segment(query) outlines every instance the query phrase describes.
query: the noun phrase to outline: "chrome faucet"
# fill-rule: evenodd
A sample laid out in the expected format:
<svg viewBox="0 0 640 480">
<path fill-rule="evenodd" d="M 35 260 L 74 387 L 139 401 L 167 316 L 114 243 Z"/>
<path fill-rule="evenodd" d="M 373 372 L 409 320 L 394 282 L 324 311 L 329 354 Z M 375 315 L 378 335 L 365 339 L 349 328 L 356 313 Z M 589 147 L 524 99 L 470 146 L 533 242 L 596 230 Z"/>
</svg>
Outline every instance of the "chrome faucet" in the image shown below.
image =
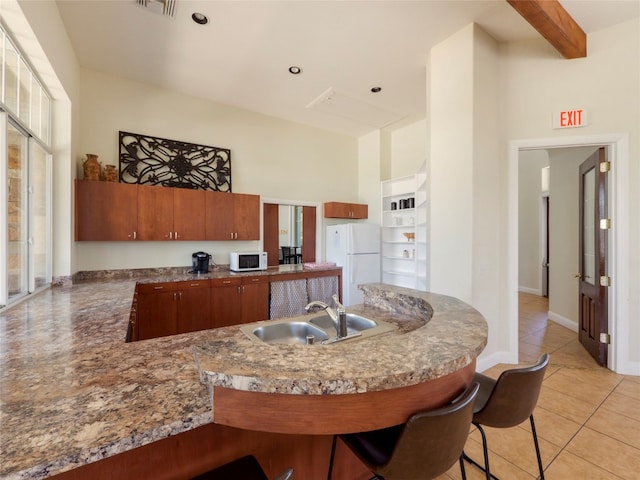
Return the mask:
<svg viewBox="0 0 640 480">
<path fill-rule="evenodd" d="M 305 306 L 305 311 L 309 312 L 313 307 L 318 307 L 326 311 L 329 316 L 332 320 L 337 333 L 337 338 L 342 338 L 347 336 L 347 328 L 346 309 L 340 302 L 336 293 L 332 297 L 336 305 L 336 309 L 335 310 L 325 303 L 321 301 L 313 301 Z"/>
</svg>

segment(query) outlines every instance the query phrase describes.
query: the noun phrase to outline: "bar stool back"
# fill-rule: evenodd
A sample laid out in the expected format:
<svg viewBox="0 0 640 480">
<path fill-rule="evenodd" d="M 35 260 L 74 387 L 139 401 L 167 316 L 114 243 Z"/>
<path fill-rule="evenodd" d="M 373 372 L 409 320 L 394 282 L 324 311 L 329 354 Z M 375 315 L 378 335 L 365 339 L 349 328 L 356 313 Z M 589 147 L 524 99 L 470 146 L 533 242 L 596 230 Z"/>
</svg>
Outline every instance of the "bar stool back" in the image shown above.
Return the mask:
<svg viewBox="0 0 640 480">
<path fill-rule="evenodd" d="M 450 404 L 440 408 L 415 414 L 405 424 L 375 431 L 341 435 L 340 437 L 377 477 L 388 480 L 400 479 L 405 480 L 426 480 L 435 478 L 444 473 L 458 460 L 462 471 L 462 478 L 466 479 L 461 455 L 468 435 L 479 385 L 473 382 L 465 392 Z"/>
</svg>

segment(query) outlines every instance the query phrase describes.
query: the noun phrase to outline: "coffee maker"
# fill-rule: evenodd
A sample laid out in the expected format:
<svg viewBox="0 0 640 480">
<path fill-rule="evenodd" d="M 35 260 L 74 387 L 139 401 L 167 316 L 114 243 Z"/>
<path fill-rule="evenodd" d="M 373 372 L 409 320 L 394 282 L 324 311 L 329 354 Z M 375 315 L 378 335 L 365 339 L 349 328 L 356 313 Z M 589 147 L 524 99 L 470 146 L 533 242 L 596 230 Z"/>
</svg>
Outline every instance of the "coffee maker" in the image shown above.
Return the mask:
<svg viewBox="0 0 640 480">
<path fill-rule="evenodd" d="M 211 257 L 211 255 L 205 252 L 200 251 L 192 254 L 192 273 L 200 274 L 201 273 L 209 273 L 209 264 Z"/>
</svg>

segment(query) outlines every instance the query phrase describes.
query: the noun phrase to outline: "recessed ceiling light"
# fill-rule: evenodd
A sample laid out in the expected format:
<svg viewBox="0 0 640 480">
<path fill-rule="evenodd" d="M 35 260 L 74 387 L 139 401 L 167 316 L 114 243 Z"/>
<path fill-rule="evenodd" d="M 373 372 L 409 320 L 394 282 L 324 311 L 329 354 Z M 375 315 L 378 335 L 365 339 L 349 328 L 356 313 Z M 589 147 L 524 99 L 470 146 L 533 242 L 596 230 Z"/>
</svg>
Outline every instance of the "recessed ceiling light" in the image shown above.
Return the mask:
<svg viewBox="0 0 640 480">
<path fill-rule="evenodd" d="M 290 66 L 288 70 L 291 74 L 296 75 L 301 74 L 302 72 L 302 68 L 297 66 Z"/>
<path fill-rule="evenodd" d="M 372 87 L 371 90 L 372 93 L 377 93 L 381 91 L 382 89 L 381 87 L 377 86 L 376 87 Z"/>
<path fill-rule="evenodd" d="M 197 23 L 201 25 L 207 24 L 208 23 L 208 19 L 204 14 L 196 12 L 195 11 L 192 15 L 192 20 Z"/>
</svg>

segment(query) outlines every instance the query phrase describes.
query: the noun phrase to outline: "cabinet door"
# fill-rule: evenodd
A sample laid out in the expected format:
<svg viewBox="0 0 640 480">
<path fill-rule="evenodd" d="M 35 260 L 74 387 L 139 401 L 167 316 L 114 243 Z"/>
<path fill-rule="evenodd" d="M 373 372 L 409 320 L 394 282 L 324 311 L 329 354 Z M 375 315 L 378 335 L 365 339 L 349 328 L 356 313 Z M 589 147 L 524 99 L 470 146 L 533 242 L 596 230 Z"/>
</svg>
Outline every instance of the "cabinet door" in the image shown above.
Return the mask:
<svg viewBox="0 0 640 480">
<path fill-rule="evenodd" d="M 260 198 L 258 195 L 238 194 L 233 194 L 234 198 L 234 221 L 236 234 L 235 239 L 240 240 L 260 240 Z"/>
<path fill-rule="evenodd" d="M 228 326 L 242 323 L 242 297 L 241 293 L 242 287 L 240 278 L 234 278 L 232 279 L 218 279 L 212 280 L 211 297 L 211 315 L 213 323 L 213 328 Z"/>
<path fill-rule="evenodd" d="M 242 323 L 249 323 L 262 320 L 267 320 L 269 315 L 269 281 L 267 275 L 259 277 L 244 277 L 242 288 Z"/>
<path fill-rule="evenodd" d="M 201 190 L 196 190 L 177 188 L 173 189 L 173 228 L 175 240 L 205 240 L 205 192 Z"/>
<path fill-rule="evenodd" d="M 145 285 L 141 286 L 137 301 L 138 339 L 142 340 L 177 334 L 178 332 L 177 309 L 177 294 L 174 283 L 163 284 Z"/>
<path fill-rule="evenodd" d="M 137 186 L 119 183 L 109 182 L 75 180 L 75 239 L 79 241 L 116 241 L 133 240 L 136 236 L 137 210 Z"/>
<path fill-rule="evenodd" d="M 173 189 L 156 186 L 148 186 L 138 185 L 138 201 L 137 240 L 173 240 Z"/>
<path fill-rule="evenodd" d="M 182 282 L 178 283 L 178 333 L 183 333 L 208 329 L 213 327 L 213 322 L 211 317 L 210 296 L 210 285 L 208 280 L 204 281 Z"/>
<path fill-rule="evenodd" d="M 351 204 L 351 209 L 352 217 L 350 218 L 359 219 L 367 219 L 368 217 L 368 205 L 364 204 Z"/>
<path fill-rule="evenodd" d="M 205 192 L 205 236 L 206 240 L 233 240 L 235 231 L 234 226 L 234 201 L 233 194 L 222 192 Z"/>
</svg>

